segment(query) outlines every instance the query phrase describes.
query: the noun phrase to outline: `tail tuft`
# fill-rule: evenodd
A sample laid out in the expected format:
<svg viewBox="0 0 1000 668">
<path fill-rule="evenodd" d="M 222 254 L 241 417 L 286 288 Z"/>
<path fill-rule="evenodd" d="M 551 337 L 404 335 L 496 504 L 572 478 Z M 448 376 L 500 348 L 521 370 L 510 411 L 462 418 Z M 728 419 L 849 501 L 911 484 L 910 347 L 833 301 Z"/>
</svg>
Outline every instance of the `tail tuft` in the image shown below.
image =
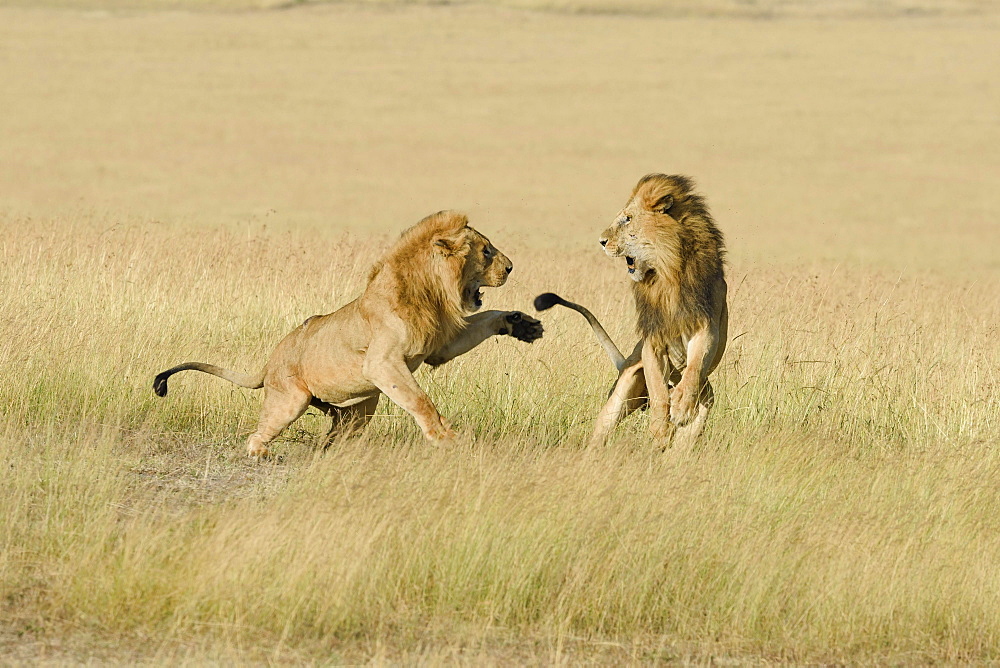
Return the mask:
<svg viewBox="0 0 1000 668">
<path fill-rule="evenodd" d="M 534 301 L 534 307 L 536 311 L 545 311 L 558 304 L 564 304 L 566 301 L 554 293 L 549 292 L 538 295 Z"/>
<path fill-rule="evenodd" d="M 169 372 L 163 372 L 156 376 L 153 382 L 153 389 L 156 395 L 162 397 L 166 396 L 168 390 L 167 383 L 167 379 L 170 375 Z"/>
</svg>

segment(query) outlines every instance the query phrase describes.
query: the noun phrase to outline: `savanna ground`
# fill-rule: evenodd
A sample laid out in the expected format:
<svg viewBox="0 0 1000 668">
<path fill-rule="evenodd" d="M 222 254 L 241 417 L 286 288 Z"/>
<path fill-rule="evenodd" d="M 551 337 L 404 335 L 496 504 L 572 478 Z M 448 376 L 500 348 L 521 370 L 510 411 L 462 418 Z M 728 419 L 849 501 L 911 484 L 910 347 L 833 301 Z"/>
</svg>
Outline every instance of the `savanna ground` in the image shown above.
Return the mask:
<svg viewBox="0 0 1000 668">
<path fill-rule="evenodd" d="M 0 436 L 0 655 L 4 662 L 645 663 L 678 661 L 923 663 L 1000 661 L 1000 410 L 1000 225 L 1000 16 L 993 2 L 636 2 L 531 0 L 439 6 L 398 2 L 352 4 L 90 0 L 24 2 L 0 1 Z M 614 373 L 576 313 L 545 313 L 546 338 L 532 345 L 494 340 L 443 368 L 417 376 L 463 435 L 443 447 L 424 443 L 411 420 L 386 402 L 364 437 L 315 452 L 323 420 L 310 412 L 277 443 L 281 460 L 257 465 L 242 455 L 260 396 L 197 373 L 177 377 L 163 401 L 149 389 L 154 373 L 188 358 L 254 370 L 290 327 L 353 299 L 369 266 L 400 229 L 441 208 L 461 208 L 516 264 L 508 286 L 486 292 L 486 307 L 529 309 L 533 295 L 551 289 L 591 306 L 623 346 L 632 344 L 632 309 L 623 267 L 600 254 L 596 239 L 639 176 L 652 170 L 692 174 L 706 194 L 730 245 L 731 346 L 715 379 L 719 399 L 700 447 L 692 455 L 663 454 L 647 439 L 643 414 L 627 420 L 605 450 L 582 447 Z"/>
</svg>

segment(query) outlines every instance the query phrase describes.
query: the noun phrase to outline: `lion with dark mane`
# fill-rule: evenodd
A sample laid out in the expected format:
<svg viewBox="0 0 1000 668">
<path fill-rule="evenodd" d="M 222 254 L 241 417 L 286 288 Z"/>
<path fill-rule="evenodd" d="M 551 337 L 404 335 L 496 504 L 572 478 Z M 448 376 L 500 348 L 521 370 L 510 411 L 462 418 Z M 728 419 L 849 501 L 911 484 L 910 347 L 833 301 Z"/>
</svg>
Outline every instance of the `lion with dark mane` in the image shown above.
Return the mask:
<svg viewBox="0 0 1000 668">
<path fill-rule="evenodd" d="M 709 212 L 703 197 L 695 193 L 691 179 L 677 175 L 650 174 L 639 180 L 625 206 L 599 240 L 608 256 L 624 258 L 637 312 L 637 329 L 641 338 L 628 358 L 623 356 L 595 317 L 586 309 L 551 293 L 539 295 L 534 304 L 541 311 L 559 303 L 584 314 L 620 373 L 617 381 L 598 417 L 591 443 L 603 444 L 616 424 L 631 412 L 648 404 L 651 434 L 682 447 L 690 447 L 702 431 L 715 398 L 708 377 L 718 365 L 725 350 L 728 324 L 727 287 L 724 275 L 724 240 Z"/>
<path fill-rule="evenodd" d="M 407 230 L 370 272 L 364 294 L 333 313 L 311 317 L 281 340 L 263 369 L 257 374 L 241 374 L 197 361 L 180 364 L 157 375 L 152 386 L 159 397 L 167 394 L 167 378 L 180 371 L 196 370 L 215 375 L 246 388 L 265 390 L 258 426 L 247 442 L 247 455 L 258 458 L 269 455 L 268 444 L 312 405 L 334 418 L 324 445 L 337 435 L 362 429 L 370 420 L 383 393 L 413 416 L 427 440 L 453 437 L 453 431 L 412 375 L 421 364 L 440 365 L 466 352 L 494 335 L 509 335 L 529 343 L 543 335 L 539 321 L 518 311 L 488 311 L 471 315 L 482 307 L 481 287 L 502 287 L 514 266 L 485 236 L 469 226 L 465 215 L 444 210 L 427 217 Z"/>
</svg>

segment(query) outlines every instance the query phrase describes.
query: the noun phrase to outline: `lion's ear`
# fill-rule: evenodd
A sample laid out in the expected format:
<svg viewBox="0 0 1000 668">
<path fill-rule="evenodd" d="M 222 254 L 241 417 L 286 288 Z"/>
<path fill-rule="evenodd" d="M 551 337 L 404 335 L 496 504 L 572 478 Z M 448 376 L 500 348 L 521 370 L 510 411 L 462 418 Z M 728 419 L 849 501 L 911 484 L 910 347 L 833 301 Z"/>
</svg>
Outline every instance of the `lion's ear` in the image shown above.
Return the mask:
<svg viewBox="0 0 1000 668">
<path fill-rule="evenodd" d="M 674 202 L 672 195 L 665 195 L 655 202 L 652 208 L 654 211 L 666 214 L 668 213 Z"/>
<path fill-rule="evenodd" d="M 460 236 L 439 236 L 434 239 L 433 244 L 435 250 L 445 256 L 451 256 L 461 253 L 465 244 L 464 237 Z"/>
</svg>

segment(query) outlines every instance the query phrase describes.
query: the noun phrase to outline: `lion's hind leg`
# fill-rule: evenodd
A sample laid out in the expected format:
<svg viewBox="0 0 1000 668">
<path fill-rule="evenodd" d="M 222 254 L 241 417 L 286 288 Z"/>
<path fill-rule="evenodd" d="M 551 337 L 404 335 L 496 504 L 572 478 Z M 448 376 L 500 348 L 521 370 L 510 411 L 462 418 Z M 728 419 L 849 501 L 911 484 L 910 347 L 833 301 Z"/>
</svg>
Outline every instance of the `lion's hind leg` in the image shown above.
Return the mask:
<svg viewBox="0 0 1000 668">
<path fill-rule="evenodd" d="M 275 387 L 267 385 L 265 389 L 265 395 L 261 410 L 259 422 L 256 430 L 249 438 L 247 444 L 247 456 L 259 459 L 268 457 L 270 452 L 267 446 L 275 438 L 289 425 L 301 416 L 309 406 L 313 396 L 308 391 L 297 387 Z"/>
<path fill-rule="evenodd" d="M 589 443 L 589 447 L 602 446 L 616 425 L 628 415 L 644 406 L 647 401 L 647 391 L 642 362 L 634 359 L 632 363 L 623 369 L 606 403 L 598 415 Z"/>
<path fill-rule="evenodd" d="M 331 423 L 328 431 L 321 443 L 321 450 L 327 450 L 335 439 L 339 437 L 348 437 L 360 433 L 367 425 L 375 413 L 381 395 L 379 394 L 357 404 L 343 408 L 332 406 L 328 404 L 323 404 L 330 409 L 324 410 L 331 418 Z"/>
</svg>

